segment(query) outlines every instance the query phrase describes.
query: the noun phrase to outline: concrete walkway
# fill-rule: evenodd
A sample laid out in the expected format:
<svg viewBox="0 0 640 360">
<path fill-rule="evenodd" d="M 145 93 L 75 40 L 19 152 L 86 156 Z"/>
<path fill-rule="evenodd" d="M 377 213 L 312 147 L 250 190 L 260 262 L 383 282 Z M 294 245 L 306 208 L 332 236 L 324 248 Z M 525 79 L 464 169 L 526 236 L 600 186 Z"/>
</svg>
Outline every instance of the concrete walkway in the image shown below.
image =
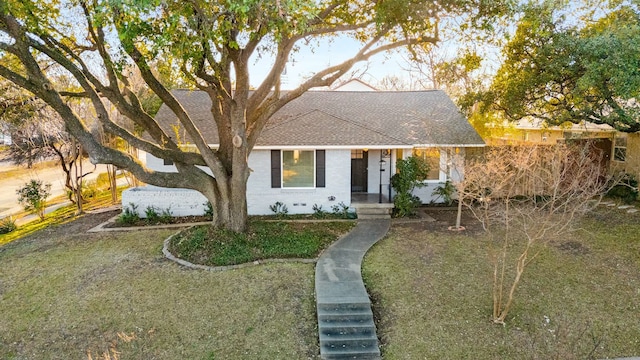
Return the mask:
<svg viewBox="0 0 640 360">
<path fill-rule="evenodd" d="M 317 263 L 316 268 L 315 282 L 320 346 L 322 359 L 381 359 L 369 297 L 364 286 L 361 274 L 361 262 L 368 249 L 385 235 L 390 227 L 390 219 L 378 219 L 376 220 L 360 220 L 352 231 L 334 244 L 322 254 Z"/>
</svg>

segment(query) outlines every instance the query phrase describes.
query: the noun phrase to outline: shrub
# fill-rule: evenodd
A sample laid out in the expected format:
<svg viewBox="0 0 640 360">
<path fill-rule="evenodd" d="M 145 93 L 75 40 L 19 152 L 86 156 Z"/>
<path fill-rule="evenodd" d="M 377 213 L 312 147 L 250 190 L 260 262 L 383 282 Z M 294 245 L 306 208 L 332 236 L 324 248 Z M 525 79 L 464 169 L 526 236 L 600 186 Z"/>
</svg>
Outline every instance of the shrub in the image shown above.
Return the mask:
<svg viewBox="0 0 640 360">
<path fill-rule="evenodd" d="M 51 184 L 44 184 L 39 180 L 32 179 L 22 187 L 15 192 L 19 195 L 18 202 L 23 205 L 25 210 L 37 214 L 41 220 L 43 220 L 46 207 L 46 200 L 50 194 Z"/>
<path fill-rule="evenodd" d="M 205 209 L 204 216 L 211 220 L 213 219 L 214 210 L 213 209 L 212 204 L 208 201 L 203 205 L 205 205 Z"/>
<path fill-rule="evenodd" d="M 96 197 L 99 191 L 99 188 L 96 182 L 97 181 L 83 181 L 82 184 L 82 195 L 83 199 L 94 198 Z"/>
<path fill-rule="evenodd" d="M 622 201 L 627 204 L 631 203 L 637 200 L 638 196 L 638 182 L 633 175 L 629 174 L 625 174 L 621 180 L 620 183 L 614 186 L 607 192 L 607 196 L 618 199 Z"/>
<path fill-rule="evenodd" d="M 355 218 L 355 213 L 349 211 L 349 206 L 348 206 L 343 202 L 338 203 L 340 204 L 334 205 L 332 207 L 332 212 L 337 216 L 341 218 L 347 219 L 351 219 Z"/>
<path fill-rule="evenodd" d="M 160 222 L 160 216 L 156 210 L 156 208 L 152 206 L 148 206 L 145 210 L 145 215 L 147 220 L 151 223 L 156 223 Z"/>
<path fill-rule="evenodd" d="M 323 210 L 321 205 L 314 204 L 312 207 L 312 208 L 314 212 L 314 217 L 318 218 L 319 219 L 323 219 L 327 217 L 327 211 Z"/>
<path fill-rule="evenodd" d="M 171 208 L 166 208 L 168 209 L 163 209 L 159 217 L 159 222 L 165 224 L 171 223 L 173 220 L 173 215 L 171 210 L 169 209 Z"/>
<path fill-rule="evenodd" d="M 120 215 L 116 221 L 119 223 L 129 225 L 134 224 L 140 220 L 140 218 L 137 212 L 137 208 L 138 206 L 130 202 L 129 206 L 128 206 L 123 209 L 123 213 L 121 214 Z"/>
<path fill-rule="evenodd" d="M 285 217 L 288 213 L 288 209 L 286 205 L 279 201 L 274 204 L 269 206 L 271 211 L 278 217 L 280 218 Z"/>
<path fill-rule="evenodd" d="M 99 173 L 95 181 L 95 184 L 98 190 L 107 190 L 109 189 L 111 185 L 109 177 L 109 173 Z"/>
<path fill-rule="evenodd" d="M 10 217 L 3 218 L 5 219 L 0 220 L 0 234 L 6 234 L 11 232 L 17 229 L 17 226 L 14 220 Z"/>
<path fill-rule="evenodd" d="M 436 200 L 442 198 L 443 202 L 448 205 L 452 205 L 454 200 L 453 196 L 455 192 L 455 188 L 450 180 L 447 180 L 443 185 L 436 187 L 432 193 L 433 196 L 437 196 Z"/>
<path fill-rule="evenodd" d="M 414 189 L 426 186 L 423 182 L 427 178 L 430 168 L 428 163 L 422 159 L 417 157 L 412 156 L 406 159 L 399 159 L 396 165 L 398 172 L 391 177 L 391 185 L 396 192 L 394 199 L 394 215 L 397 217 L 411 216 L 415 214 L 415 210 L 421 203 L 420 198 L 412 194 Z"/>
</svg>

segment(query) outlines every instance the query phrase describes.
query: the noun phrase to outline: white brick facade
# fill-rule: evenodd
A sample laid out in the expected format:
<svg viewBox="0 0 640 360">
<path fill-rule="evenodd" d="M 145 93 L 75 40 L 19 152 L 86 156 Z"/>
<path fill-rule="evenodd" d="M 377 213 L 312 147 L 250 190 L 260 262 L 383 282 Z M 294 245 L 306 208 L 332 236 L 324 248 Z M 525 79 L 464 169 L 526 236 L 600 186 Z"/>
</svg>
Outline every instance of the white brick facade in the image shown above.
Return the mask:
<svg viewBox="0 0 640 360">
<path fill-rule="evenodd" d="M 279 201 L 286 205 L 289 214 L 304 214 L 313 213 L 313 205 L 319 205 L 326 211 L 332 211 L 331 207 L 343 203 L 349 207 L 351 203 L 351 150 L 347 149 L 326 149 L 325 187 L 301 189 L 271 188 L 271 150 L 254 150 L 249 157 L 249 166 L 251 170 L 247 185 L 247 205 L 249 215 L 267 215 L 274 214 L 269 207 Z M 136 204 L 138 214 L 144 218 L 147 207 L 154 207 L 158 213 L 167 209 L 175 216 L 200 215 L 204 213 L 207 200 L 202 194 L 194 190 L 161 188 L 153 186 L 130 189 L 123 192 L 122 197 L 123 207 L 129 207 L 131 203 Z M 389 176 L 395 173 L 395 151 L 391 157 L 385 157 L 384 171 L 380 173 L 380 150 L 369 150 L 368 165 L 368 193 L 377 194 L 380 188 L 380 180 L 382 180 L 382 192 L 386 197 L 389 193 Z M 440 181 L 428 181 L 427 186 L 415 190 L 414 194 L 420 197 L 424 204 L 442 200 L 432 196 L 434 189 L 443 184 L 447 177 L 456 179 L 462 176 L 461 165 L 451 164 L 445 151 L 441 151 L 441 169 Z M 173 165 L 164 165 L 164 161 L 147 154 L 146 159 L 147 166 L 155 170 L 164 172 L 177 171 Z M 210 169 L 204 169 L 210 174 Z"/>
</svg>

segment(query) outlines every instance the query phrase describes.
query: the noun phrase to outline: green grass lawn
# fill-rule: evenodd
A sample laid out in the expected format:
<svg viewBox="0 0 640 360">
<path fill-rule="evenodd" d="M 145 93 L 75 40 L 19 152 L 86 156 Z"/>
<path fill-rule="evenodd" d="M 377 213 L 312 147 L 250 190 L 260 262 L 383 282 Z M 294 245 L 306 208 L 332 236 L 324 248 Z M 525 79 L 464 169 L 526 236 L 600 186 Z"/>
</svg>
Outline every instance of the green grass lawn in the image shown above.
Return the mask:
<svg viewBox="0 0 640 360">
<path fill-rule="evenodd" d="M 314 295 L 314 265 L 297 263 L 271 264 L 219 272 L 188 270 L 163 258 L 161 254 L 162 242 L 175 230 L 146 230 L 111 233 L 85 233 L 88 229 L 110 217 L 113 213 L 84 216 L 77 220 L 43 229 L 0 247 L 0 359 L 318 359 L 318 351 Z M 384 359 L 588 359 L 640 355 L 640 215 L 607 209 L 583 222 L 581 231 L 556 241 L 527 271 L 517 292 L 515 305 L 504 327 L 491 323 L 491 266 L 488 260 L 488 241 L 470 225 L 467 232 L 454 233 L 444 230 L 454 220 L 445 210 L 439 223 L 395 223 L 389 236 L 376 245 L 365 258 L 363 273 L 373 295 Z"/>
<path fill-rule="evenodd" d="M 49 227 L 66 223 L 77 219 L 77 206 L 70 204 L 45 215 L 45 219 L 41 220 L 37 218 L 25 224 L 19 225 L 16 230 L 5 234 L 0 234 L 0 246 L 15 240 L 45 229 Z M 83 211 L 90 211 L 106 207 L 113 205 L 110 191 L 99 191 L 95 196 L 88 199 L 88 203 L 83 205 Z M 67 200 L 66 196 L 60 196 L 48 201 L 49 205 L 61 203 Z M 22 212 L 15 217 L 10 217 L 14 220 L 29 215 L 27 212 Z M 122 187 L 118 189 L 118 198 L 124 189 Z"/>
<path fill-rule="evenodd" d="M 174 232 L 167 230 L 156 230 L 94 234 L 88 234 L 77 227 L 72 232 L 50 229 L 0 247 L 0 359 L 300 359 L 315 358 L 318 352 L 313 289 L 314 264 L 280 264 L 257 266 L 235 271 L 215 272 L 188 270 L 164 259 L 161 253 L 162 241 Z"/>
<path fill-rule="evenodd" d="M 481 232 L 448 232 L 445 225 L 435 230 L 436 225 L 398 225 L 367 254 L 363 267 L 365 281 L 376 301 L 374 312 L 379 315 L 378 335 L 382 338 L 384 359 L 600 359 L 610 357 L 640 356 L 640 215 L 617 210 L 604 210 L 581 223 L 582 230 L 555 241 L 528 268 L 517 291 L 515 304 L 504 327 L 491 322 L 491 294 L 492 266 L 489 260 L 489 242 Z"/>
</svg>

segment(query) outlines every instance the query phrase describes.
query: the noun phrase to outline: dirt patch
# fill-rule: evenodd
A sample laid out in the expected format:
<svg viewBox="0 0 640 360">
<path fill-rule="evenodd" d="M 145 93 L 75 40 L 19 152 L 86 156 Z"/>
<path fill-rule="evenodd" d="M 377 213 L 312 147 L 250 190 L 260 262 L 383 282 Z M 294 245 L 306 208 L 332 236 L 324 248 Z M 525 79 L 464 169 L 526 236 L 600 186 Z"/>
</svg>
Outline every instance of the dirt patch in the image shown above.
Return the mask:
<svg viewBox="0 0 640 360">
<path fill-rule="evenodd" d="M 569 240 L 556 245 L 558 249 L 573 255 L 585 255 L 589 253 L 590 249 L 578 241 L 573 240 Z"/>
<path fill-rule="evenodd" d="M 456 225 L 457 209 L 447 208 L 427 207 L 418 209 L 418 216 L 414 219 L 395 219 L 393 225 L 399 227 L 409 229 L 416 231 L 431 231 L 452 233 L 449 227 Z M 468 210 L 463 210 L 461 220 L 461 224 L 465 229 L 459 233 L 469 235 L 480 234 L 483 230 L 481 225 Z"/>
</svg>

